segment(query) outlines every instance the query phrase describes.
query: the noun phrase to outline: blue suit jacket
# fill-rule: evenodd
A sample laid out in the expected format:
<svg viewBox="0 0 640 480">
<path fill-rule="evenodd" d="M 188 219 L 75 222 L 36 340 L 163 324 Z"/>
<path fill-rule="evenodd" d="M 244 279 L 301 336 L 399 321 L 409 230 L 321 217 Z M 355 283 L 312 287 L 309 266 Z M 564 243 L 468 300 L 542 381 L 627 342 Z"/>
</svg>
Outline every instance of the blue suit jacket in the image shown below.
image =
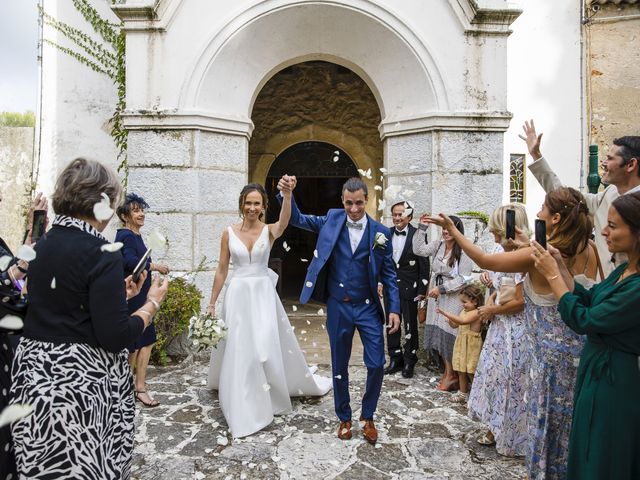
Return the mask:
<svg viewBox="0 0 640 480">
<path fill-rule="evenodd" d="M 326 286 L 326 266 L 340 233 L 346 222 L 347 218 L 346 212 L 342 209 L 330 209 L 326 216 L 305 215 L 300 212 L 292 196 L 291 218 L 289 224 L 319 234 L 316 246 L 317 254 L 312 260 L 309 266 L 300 298 L 301 303 L 306 304 L 310 298 L 326 304 L 328 297 Z M 381 315 L 384 320 L 383 308 L 377 293 L 378 281 L 383 284 L 385 292 L 388 296 L 388 313 L 400 313 L 399 291 L 397 285 L 396 271 L 392 256 L 391 230 L 367 215 L 369 238 L 362 241 L 368 241 L 370 251 L 369 274 L 369 284 L 372 298 L 375 298 Z M 377 233 L 383 234 L 388 240 L 385 248 L 375 246 L 374 241 Z M 282 200 L 279 193 L 278 200 Z"/>
</svg>

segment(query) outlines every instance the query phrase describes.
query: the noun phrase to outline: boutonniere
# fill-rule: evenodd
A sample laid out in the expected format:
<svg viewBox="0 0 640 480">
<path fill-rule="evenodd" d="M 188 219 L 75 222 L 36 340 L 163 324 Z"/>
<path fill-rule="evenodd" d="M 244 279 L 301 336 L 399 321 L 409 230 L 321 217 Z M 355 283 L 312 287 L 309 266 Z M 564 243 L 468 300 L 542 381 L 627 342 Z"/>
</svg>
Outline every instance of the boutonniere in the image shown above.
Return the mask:
<svg viewBox="0 0 640 480">
<path fill-rule="evenodd" d="M 380 248 L 384 250 L 386 249 L 387 245 L 388 239 L 382 232 L 378 232 L 375 236 L 373 248 Z"/>
</svg>

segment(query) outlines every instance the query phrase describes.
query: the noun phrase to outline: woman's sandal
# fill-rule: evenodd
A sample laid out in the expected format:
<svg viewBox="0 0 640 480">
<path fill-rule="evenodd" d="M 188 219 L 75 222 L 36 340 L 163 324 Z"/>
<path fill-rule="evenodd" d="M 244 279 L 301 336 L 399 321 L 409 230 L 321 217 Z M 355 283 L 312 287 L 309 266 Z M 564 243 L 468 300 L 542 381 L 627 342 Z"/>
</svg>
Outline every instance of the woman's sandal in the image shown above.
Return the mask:
<svg viewBox="0 0 640 480">
<path fill-rule="evenodd" d="M 146 390 L 136 390 L 135 392 L 135 396 L 136 400 L 143 404 L 144 406 L 148 408 L 152 408 L 156 407 L 160 405 L 160 402 L 154 399 L 149 396 Z M 147 402 L 140 398 L 140 394 L 147 394 L 147 396 L 152 400 L 148 402 Z"/>
<path fill-rule="evenodd" d="M 478 437 L 477 442 L 481 445 L 488 446 L 492 446 L 496 444 L 495 439 L 491 433 L 487 432 L 479 438 Z"/>
<path fill-rule="evenodd" d="M 448 383 L 448 384 L 442 381 L 440 383 L 437 387 L 438 390 L 443 391 L 453 392 L 459 390 L 459 380 L 455 380 Z"/>
</svg>

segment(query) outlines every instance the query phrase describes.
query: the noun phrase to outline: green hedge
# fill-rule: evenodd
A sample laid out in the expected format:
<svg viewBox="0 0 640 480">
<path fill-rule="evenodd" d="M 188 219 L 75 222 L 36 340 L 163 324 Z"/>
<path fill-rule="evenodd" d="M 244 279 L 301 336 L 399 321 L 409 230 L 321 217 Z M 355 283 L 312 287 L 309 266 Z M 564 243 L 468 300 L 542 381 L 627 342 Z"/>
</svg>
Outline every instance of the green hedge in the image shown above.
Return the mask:
<svg viewBox="0 0 640 480">
<path fill-rule="evenodd" d="M 168 293 L 159 311 L 156 315 L 154 319 L 157 335 L 157 340 L 151 354 L 151 363 L 158 365 L 163 365 L 167 363 L 167 356 L 166 349 L 169 343 L 175 338 L 187 330 L 188 330 L 189 320 L 193 315 L 197 315 L 200 310 L 200 302 L 203 295 L 194 284 L 190 283 L 183 278 L 175 278 L 169 281 Z"/>
</svg>

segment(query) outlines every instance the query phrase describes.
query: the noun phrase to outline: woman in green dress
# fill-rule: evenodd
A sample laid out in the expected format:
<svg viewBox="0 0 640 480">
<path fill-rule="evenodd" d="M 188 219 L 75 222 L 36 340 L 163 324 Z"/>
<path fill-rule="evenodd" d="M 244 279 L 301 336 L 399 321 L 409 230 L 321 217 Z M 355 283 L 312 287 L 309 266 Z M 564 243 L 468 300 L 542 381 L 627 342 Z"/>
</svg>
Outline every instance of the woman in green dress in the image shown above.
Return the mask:
<svg viewBox="0 0 640 480">
<path fill-rule="evenodd" d="M 602 232 L 611 253 L 625 253 L 629 260 L 620 265 L 601 283 L 587 290 L 575 282 L 567 271 L 557 250 L 550 246 L 548 252 L 535 242 L 533 255 L 537 270 L 546 278 L 559 302 L 558 307 L 563 321 L 576 332 L 587 336 L 587 341 L 581 355 L 575 391 L 573 421 L 570 437 L 567 480 L 592 480 L 608 478 L 619 480 L 640 479 L 640 214 L 640 192 L 621 196 L 613 202 L 608 214 L 608 222 Z"/>
</svg>

